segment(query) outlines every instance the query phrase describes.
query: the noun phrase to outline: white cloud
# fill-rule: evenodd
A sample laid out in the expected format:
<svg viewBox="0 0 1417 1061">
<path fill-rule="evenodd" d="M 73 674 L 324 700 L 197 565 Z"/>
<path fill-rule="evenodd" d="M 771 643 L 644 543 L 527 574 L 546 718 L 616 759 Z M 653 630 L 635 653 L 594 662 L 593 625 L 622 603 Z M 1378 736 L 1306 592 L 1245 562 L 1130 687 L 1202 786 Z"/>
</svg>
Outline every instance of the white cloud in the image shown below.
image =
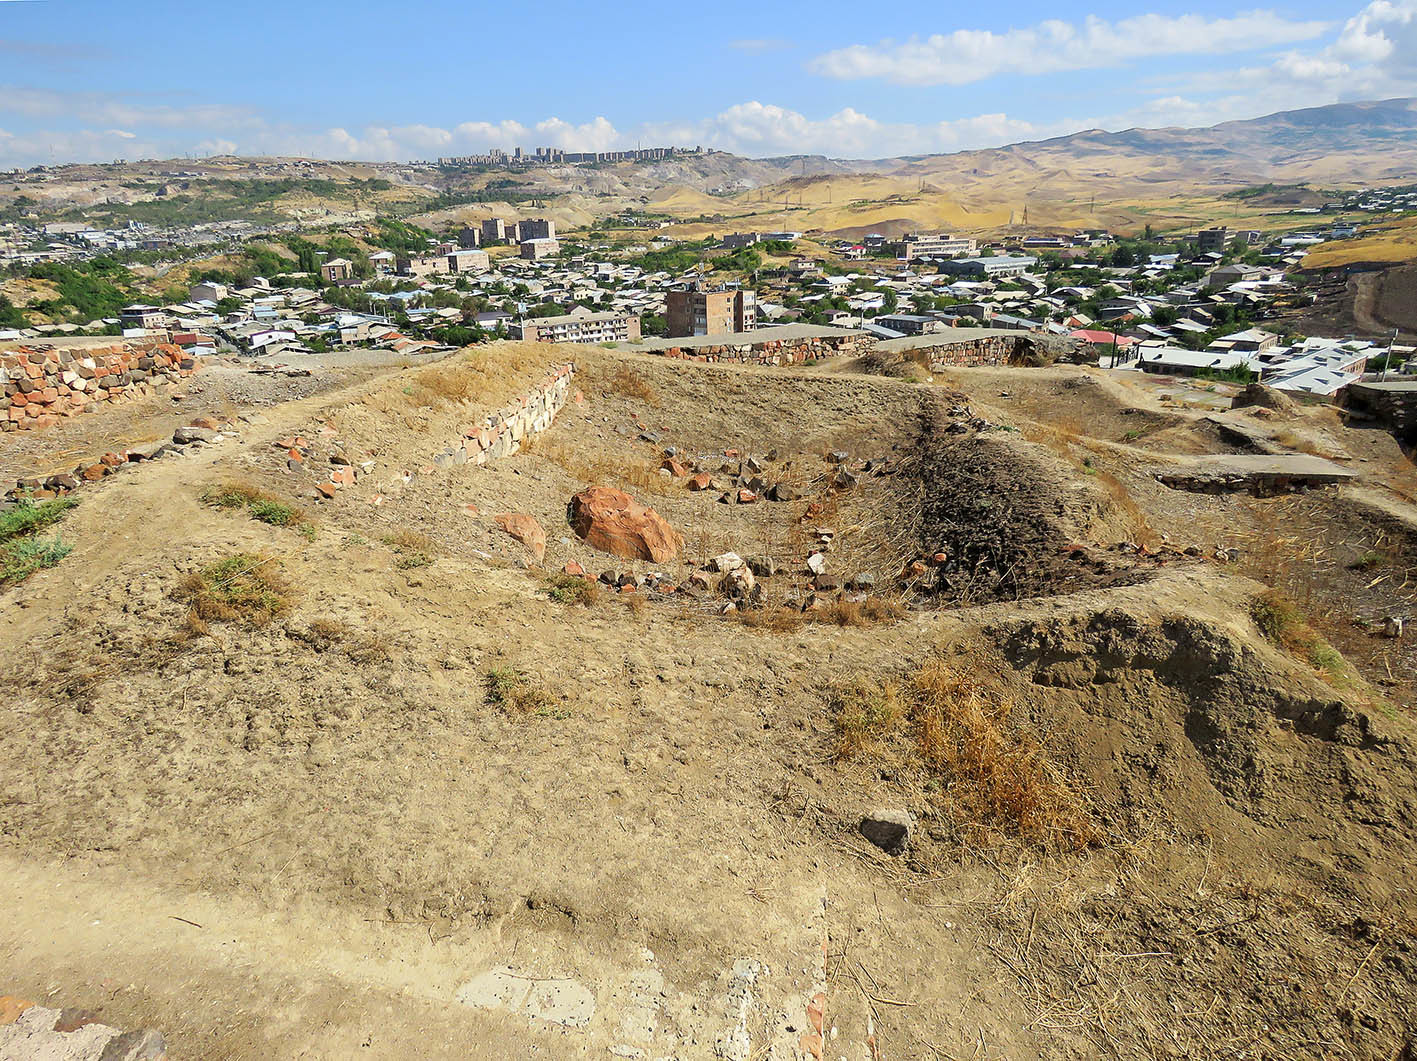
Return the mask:
<svg viewBox="0 0 1417 1061">
<path fill-rule="evenodd" d="M 915 85 L 967 84 L 1002 74 L 1020 76 L 1117 66 L 1138 58 L 1166 55 L 1217 54 L 1250 51 L 1317 38 L 1330 27 L 1323 21 L 1292 21 L 1272 11 L 1257 10 L 1226 18 L 1185 15 L 1142 14 L 1111 22 L 1090 15 L 1079 24 L 1050 19 L 1029 27 L 1002 31 L 963 29 L 900 42 L 883 41 L 875 45 L 857 44 L 822 54 L 809 61 L 808 70 L 827 77 L 848 80 L 874 78 Z"/>
</svg>

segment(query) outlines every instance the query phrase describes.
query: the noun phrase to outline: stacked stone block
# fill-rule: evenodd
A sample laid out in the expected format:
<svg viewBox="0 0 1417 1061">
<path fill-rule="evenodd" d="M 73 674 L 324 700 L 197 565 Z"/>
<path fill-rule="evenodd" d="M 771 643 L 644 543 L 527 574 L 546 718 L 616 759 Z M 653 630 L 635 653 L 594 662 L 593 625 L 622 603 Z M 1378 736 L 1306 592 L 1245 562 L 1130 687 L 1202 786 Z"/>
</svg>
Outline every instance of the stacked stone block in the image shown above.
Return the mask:
<svg viewBox="0 0 1417 1061">
<path fill-rule="evenodd" d="M 198 359 L 173 344 L 154 342 L 126 343 L 96 348 L 61 348 L 44 345 L 20 347 L 0 354 L 0 381 L 4 381 L 0 399 L 0 430 L 10 431 L 48 427 L 65 417 L 98 407 L 101 403 L 149 394 L 154 386 L 174 383 L 196 371 Z"/>
</svg>

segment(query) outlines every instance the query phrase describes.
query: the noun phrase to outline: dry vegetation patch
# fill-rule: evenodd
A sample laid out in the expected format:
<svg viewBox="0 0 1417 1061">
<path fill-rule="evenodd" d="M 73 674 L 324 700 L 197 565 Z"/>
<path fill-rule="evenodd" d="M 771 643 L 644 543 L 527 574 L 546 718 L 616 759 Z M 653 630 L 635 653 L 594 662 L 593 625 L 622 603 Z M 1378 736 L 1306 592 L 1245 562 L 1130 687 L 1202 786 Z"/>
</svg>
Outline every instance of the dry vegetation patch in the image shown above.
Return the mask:
<svg viewBox="0 0 1417 1061">
<path fill-rule="evenodd" d="M 236 481 L 229 481 L 204 492 L 203 501 L 221 509 L 246 509 L 253 519 L 275 526 L 285 526 L 308 525 L 308 518 L 303 510 L 249 483 Z"/>
<path fill-rule="evenodd" d="M 190 605 L 185 624 L 189 633 L 196 635 L 207 634 L 211 622 L 232 623 L 252 627 L 263 627 L 288 611 L 293 602 L 291 586 L 279 569 L 279 563 L 275 558 L 257 554 L 237 553 L 218 560 L 183 578 L 174 590 L 173 597 Z"/>
<path fill-rule="evenodd" d="M 922 792 L 957 829 L 973 841 L 1013 838 L 1049 851 L 1077 850 L 1096 843 L 1100 834 L 1087 800 L 1041 746 L 1019 729 L 1011 717 L 1014 700 L 1000 684 L 987 680 L 984 661 L 956 662 L 932 657 L 899 681 L 860 676 L 832 691 L 837 760 L 889 760 L 899 776 L 912 776 Z"/>
<path fill-rule="evenodd" d="M 567 717 L 566 713 L 556 711 L 552 697 L 538 678 L 519 668 L 509 667 L 488 669 L 485 679 L 485 698 L 487 703 L 512 714 L 530 714 Z"/>
</svg>

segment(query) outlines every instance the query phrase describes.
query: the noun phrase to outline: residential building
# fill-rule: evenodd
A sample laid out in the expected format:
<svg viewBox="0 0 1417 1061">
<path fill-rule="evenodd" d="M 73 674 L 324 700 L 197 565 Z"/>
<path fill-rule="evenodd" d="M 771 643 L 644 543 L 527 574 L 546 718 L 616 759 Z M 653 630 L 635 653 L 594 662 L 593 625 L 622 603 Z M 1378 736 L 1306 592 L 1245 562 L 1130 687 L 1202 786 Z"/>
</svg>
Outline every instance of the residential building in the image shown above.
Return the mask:
<svg viewBox="0 0 1417 1061">
<path fill-rule="evenodd" d="M 120 324 L 123 329 L 161 329 L 167 326 L 167 314 L 160 309 L 149 305 L 138 304 L 123 308 L 120 313 Z"/>
<path fill-rule="evenodd" d="M 991 257 L 978 257 L 962 258 L 943 262 L 940 267 L 943 271 L 957 275 L 995 278 L 1022 275 L 1038 263 L 1036 257 L 1000 255 Z"/>
<path fill-rule="evenodd" d="M 641 323 L 638 315 L 616 312 L 595 312 L 582 307 L 577 307 L 567 315 L 525 319 L 512 326 L 514 336 L 523 340 L 536 342 L 594 344 L 609 342 L 638 342 L 641 337 Z"/>
<path fill-rule="evenodd" d="M 1212 290 L 1220 289 L 1234 283 L 1258 279 L 1266 275 L 1267 270 L 1260 266 L 1236 262 L 1216 267 L 1207 274 L 1205 280 L 1205 287 Z"/>
<path fill-rule="evenodd" d="M 1219 253 L 1223 254 L 1227 246 L 1229 233 L 1226 225 L 1214 228 L 1201 230 L 1197 237 L 1197 249 L 1202 253 Z"/>
<path fill-rule="evenodd" d="M 542 239 L 556 240 L 556 231 L 554 221 L 547 219 L 527 219 L 517 223 L 517 237 L 520 242 Z"/>
<path fill-rule="evenodd" d="M 482 245 L 506 240 L 506 228 L 504 220 L 499 218 L 489 218 L 483 220 L 480 225 L 480 237 Z"/>
<path fill-rule="evenodd" d="M 554 238 L 546 237 L 522 240 L 519 244 L 519 252 L 521 259 L 536 260 L 556 255 L 561 251 L 558 241 Z"/>
<path fill-rule="evenodd" d="M 448 271 L 454 274 L 487 272 L 490 266 L 489 256 L 486 251 L 469 249 L 456 251 L 446 256 Z"/>
<path fill-rule="evenodd" d="M 918 335 L 931 333 L 943 330 L 946 326 L 944 321 L 936 317 L 899 313 L 876 317 L 875 321 L 877 325 L 897 332 L 903 335 Z"/>
<path fill-rule="evenodd" d="M 722 238 L 721 245 L 727 249 L 737 249 L 754 245 L 761 241 L 762 237 L 757 233 L 732 233 Z"/>
<path fill-rule="evenodd" d="M 397 259 L 394 253 L 385 250 L 369 254 L 369 260 L 377 275 L 386 275 L 395 268 Z"/>
<path fill-rule="evenodd" d="M 754 292 L 740 289 L 707 290 L 698 285 L 690 289 L 666 291 L 667 337 L 680 337 L 750 331 L 756 327 L 756 297 Z"/>
<path fill-rule="evenodd" d="M 396 273 L 401 276 L 421 277 L 442 274 L 451 271 L 449 256 L 427 256 L 413 257 L 401 256 L 396 259 Z"/>
<path fill-rule="evenodd" d="M 327 286 L 337 284 L 353 279 L 353 263 L 346 259 L 340 258 L 333 258 L 320 265 L 320 274 L 323 281 Z"/>
<path fill-rule="evenodd" d="M 189 297 L 193 302 L 202 301 L 220 302 L 228 296 L 228 288 L 223 284 L 212 281 L 206 281 L 193 285 L 189 290 Z"/>
<path fill-rule="evenodd" d="M 928 234 L 912 233 L 904 236 L 895 246 L 897 258 L 908 261 L 923 258 L 954 257 L 962 255 L 975 255 L 978 243 L 972 238 L 962 237 L 945 234 Z"/>
<path fill-rule="evenodd" d="M 458 244 L 461 249 L 475 249 L 481 246 L 482 237 L 481 229 L 470 226 L 465 226 L 458 232 Z"/>
</svg>

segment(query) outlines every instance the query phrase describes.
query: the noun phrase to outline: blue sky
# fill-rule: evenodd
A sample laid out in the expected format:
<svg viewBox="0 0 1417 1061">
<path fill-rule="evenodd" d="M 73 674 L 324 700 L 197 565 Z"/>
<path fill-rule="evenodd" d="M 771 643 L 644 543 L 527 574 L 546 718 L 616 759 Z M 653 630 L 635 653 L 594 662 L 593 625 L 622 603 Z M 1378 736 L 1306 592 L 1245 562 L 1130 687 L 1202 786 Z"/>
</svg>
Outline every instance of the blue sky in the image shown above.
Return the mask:
<svg viewBox="0 0 1417 1061">
<path fill-rule="evenodd" d="M 654 144 L 701 144 L 757 156 L 815 151 L 841 157 L 877 157 L 987 147 L 1096 127 L 1198 125 L 1341 100 L 1417 95 L 1417 0 L 1294 4 L 1239 10 L 1216 3 L 971 4 L 940 2 L 770 4 L 730 1 L 687 8 L 661 2 L 498 4 L 425 0 L 210 4 L 73 0 L 0 0 L 0 166 L 228 152 L 397 160 L 544 144 L 587 150 Z"/>
</svg>

